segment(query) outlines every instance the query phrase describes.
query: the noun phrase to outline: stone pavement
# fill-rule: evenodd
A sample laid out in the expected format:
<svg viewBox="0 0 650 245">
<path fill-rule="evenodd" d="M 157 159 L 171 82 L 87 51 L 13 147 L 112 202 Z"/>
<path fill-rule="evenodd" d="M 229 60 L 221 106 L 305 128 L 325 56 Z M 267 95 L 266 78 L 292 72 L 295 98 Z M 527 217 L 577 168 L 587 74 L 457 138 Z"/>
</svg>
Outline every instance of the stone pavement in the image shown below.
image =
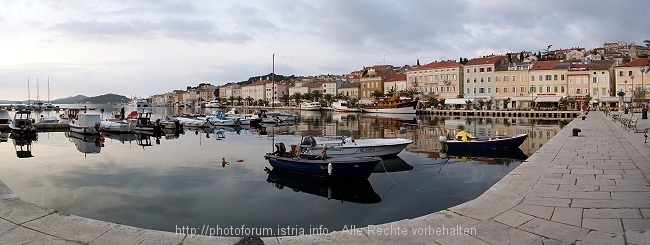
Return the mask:
<svg viewBox="0 0 650 245">
<path fill-rule="evenodd" d="M 412 219 L 319 235 L 261 238 L 267 244 L 492 244 L 650 244 L 650 204 L 650 188 L 647 184 L 650 177 L 650 143 L 644 144 L 644 133 L 629 132 L 601 112 L 590 112 L 585 120 L 575 120 L 570 123 L 531 157 L 476 199 L 442 211 Z M 142 229 L 65 214 L 25 202 L 13 194 L 10 189 L 0 182 L 0 244 L 236 244 L 242 238 L 193 236 Z M 639 120 L 637 124 L 638 129 L 650 128 L 650 120 Z M 582 129 L 578 137 L 571 136 L 573 127 Z"/>
</svg>

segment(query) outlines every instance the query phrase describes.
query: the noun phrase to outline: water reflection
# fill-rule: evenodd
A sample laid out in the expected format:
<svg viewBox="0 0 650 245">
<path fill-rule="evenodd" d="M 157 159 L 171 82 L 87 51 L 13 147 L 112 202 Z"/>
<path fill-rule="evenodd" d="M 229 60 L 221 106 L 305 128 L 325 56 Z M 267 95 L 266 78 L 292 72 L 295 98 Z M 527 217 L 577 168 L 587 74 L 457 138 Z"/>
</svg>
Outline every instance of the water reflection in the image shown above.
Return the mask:
<svg viewBox="0 0 650 245">
<path fill-rule="evenodd" d="M 74 143 L 77 150 L 85 155 L 90 154 L 97 154 L 101 152 L 101 148 L 105 146 L 104 145 L 103 138 L 99 135 L 86 135 L 73 132 L 65 132 L 66 136 L 68 137 L 70 142 Z"/>
<path fill-rule="evenodd" d="M 37 140 L 37 135 L 16 135 L 12 133 L 9 135 L 13 142 L 14 148 L 16 152 L 16 156 L 19 158 L 29 158 L 34 157 L 32 154 L 32 142 Z"/>
<path fill-rule="evenodd" d="M 374 170 L 373 173 L 395 172 L 408 171 L 413 170 L 413 166 L 409 164 L 400 157 L 399 156 L 395 156 L 393 157 L 386 157 L 382 158 L 382 161 L 378 164 L 377 165 Z"/>
<path fill-rule="evenodd" d="M 102 135 L 106 138 L 112 139 L 122 143 L 122 144 L 129 143 L 136 140 L 137 138 L 135 134 L 131 133 L 115 133 L 103 132 Z"/>
<path fill-rule="evenodd" d="M 295 192 L 301 192 L 323 197 L 329 200 L 333 199 L 342 201 L 367 204 L 372 203 L 377 203 L 381 201 L 381 197 L 375 192 L 370 182 L 366 179 L 340 179 L 318 178 L 286 172 L 278 169 L 269 170 L 267 167 L 266 172 L 268 173 L 267 182 L 271 183 L 278 189 L 290 188 Z"/>
</svg>

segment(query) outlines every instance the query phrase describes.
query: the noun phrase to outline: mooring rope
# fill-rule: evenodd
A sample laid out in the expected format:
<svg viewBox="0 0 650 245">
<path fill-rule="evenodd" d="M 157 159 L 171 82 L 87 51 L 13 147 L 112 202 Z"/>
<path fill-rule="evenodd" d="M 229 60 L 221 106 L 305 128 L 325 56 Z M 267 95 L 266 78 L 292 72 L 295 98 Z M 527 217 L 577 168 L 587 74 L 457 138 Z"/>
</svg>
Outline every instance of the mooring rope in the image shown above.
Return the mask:
<svg viewBox="0 0 650 245">
<path fill-rule="evenodd" d="M 385 172 L 393 183 L 394 183 L 394 185 L 406 188 L 411 190 L 428 194 L 440 196 L 457 198 L 472 199 L 476 198 L 477 197 L 472 197 L 453 195 L 443 194 L 431 192 L 415 188 L 396 183 L 387 170 L 383 162 L 383 160 L 380 160 L 380 161 Z"/>
</svg>

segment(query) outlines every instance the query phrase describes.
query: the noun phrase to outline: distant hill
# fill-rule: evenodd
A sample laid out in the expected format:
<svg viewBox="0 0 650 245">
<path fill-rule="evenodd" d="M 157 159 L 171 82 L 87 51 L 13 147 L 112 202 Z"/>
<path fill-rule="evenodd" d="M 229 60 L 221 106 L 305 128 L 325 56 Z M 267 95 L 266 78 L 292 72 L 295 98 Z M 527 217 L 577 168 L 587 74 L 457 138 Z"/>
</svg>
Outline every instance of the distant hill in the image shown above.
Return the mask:
<svg viewBox="0 0 650 245">
<path fill-rule="evenodd" d="M 56 99 L 51 101 L 51 103 L 56 104 L 73 104 L 84 103 L 81 101 L 84 101 L 86 99 L 88 99 L 88 97 L 83 95 L 77 95 L 75 96 L 74 96 L 63 98 Z"/>
<path fill-rule="evenodd" d="M 80 103 L 84 103 L 89 102 L 93 104 L 105 104 L 111 102 L 109 103 L 122 102 L 127 103 L 131 101 L 131 99 L 122 95 L 112 94 L 106 94 L 97 96 L 91 97 L 89 97 L 81 101 Z"/>
<path fill-rule="evenodd" d="M 54 104 L 82 104 L 88 102 L 94 104 L 102 104 L 118 102 L 122 102 L 127 103 L 131 101 L 131 99 L 127 97 L 122 95 L 112 94 L 106 94 L 102 95 L 90 97 L 82 95 L 71 96 L 69 97 L 52 100 L 50 102 Z M 0 104 L 15 104 L 17 101 L 0 100 Z M 26 101 L 19 101 L 25 104 L 28 102 Z"/>
</svg>

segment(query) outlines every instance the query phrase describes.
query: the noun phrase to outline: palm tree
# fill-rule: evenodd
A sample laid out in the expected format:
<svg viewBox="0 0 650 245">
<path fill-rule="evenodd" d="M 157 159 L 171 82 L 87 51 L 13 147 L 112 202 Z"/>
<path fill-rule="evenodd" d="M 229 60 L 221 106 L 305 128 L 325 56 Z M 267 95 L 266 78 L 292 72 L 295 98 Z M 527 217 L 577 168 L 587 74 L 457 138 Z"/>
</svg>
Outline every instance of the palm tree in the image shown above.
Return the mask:
<svg viewBox="0 0 650 245">
<path fill-rule="evenodd" d="M 429 107 L 433 107 L 437 106 L 438 102 L 439 103 L 438 99 L 434 97 L 430 97 L 427 101 Z"/>
<path fill-rule="evenodd" d="M 505 99 L 503 101 L 504 104 L 503 107 L 505 109 L 507 109 L 509 104 L 511 101 L 511 99 L 509 98 Z"/>
<path fill-rule="evenodd" d="M 392 87 L 391 86 L 390 90 L 387 91 L 386 94 L 387 97 L 393 97 L 396 92 L 394 88 Z"/>
<path fill-rule="evenodd" d="M 377 100 L 382 97 L 384 97 L 384 93 L 378 90 L 374 90 L 371 94 L 371 96 L 375 98 Z"/>
<path fill-rule="evenodd" d="M 291 99 L 293 99 L 295 101 L 296 105 L 300 104 L 302 99 L 302 94 L 299 92 L 295 92 L 292 96 L 291 94 Z"/>
<path fill-rule="evenodd" d="M 262 99 L 260 99 L 256 102 L 258 102 L 258 106 L 266 106 L 268 102 Z"/>
<path fill-rule="evenodd" d="M 311 101 L 313 98 L 313 94 L 311 93 L 307 93 L 303 94 L 302 98 L 308 101 Z"/>
<path fill-rule="evenodd" d="M 243 99 L 241 96 L 237 96 L 236 99 L 238 101 L 238 105 L 240 105 Z"/>
<path fill-rule="evenodd" d="M 332 103 L 334 99 L 332 95 L 330 94 L 326 94 L 324 95 L 324 99 L 327 103 L 327 107 L 328 106 Z"/>
<path fill-rule="evenodd" d="M 290 95 L 288 94 L 283 94 L 280 99 L 286 104 L 284 105 L 288 105 L 288 101 L 290 100 Z"/>
<path fill-rule="evenodd" d="M 415 88 L 410 88 L 406 90 L 406 94 L 412 99 L 414 99 L 415 95 L 419 94 L 419 90 L 418 90 Z"/>
<path fill-rule="evenodd" d="M 230 104 L 231 106 L 235 104 L 234 103 L 235 97 L 231 95 L 228 99 L 230 102 Z"/>
<path fill-rule="evenodd" d="M 318 90 L 315 90 L 311 92 L 312 96 L 314 100 L 315 101 L 319 101 L 323 96 L 323 95 L 322 91 Z"/>
<path fill-rule="evenodd" d="M 466 110 L 469 110 L 471 106 L 473 103 L 471 100 L 466 100 L 465 103 Z"/>
<path fill-rule="evenodd" d="M 251 96 L 249 96 L 245 99 L 247 103 L 247 105 L 251 106 L 254 100 Z"/>
</svg>

